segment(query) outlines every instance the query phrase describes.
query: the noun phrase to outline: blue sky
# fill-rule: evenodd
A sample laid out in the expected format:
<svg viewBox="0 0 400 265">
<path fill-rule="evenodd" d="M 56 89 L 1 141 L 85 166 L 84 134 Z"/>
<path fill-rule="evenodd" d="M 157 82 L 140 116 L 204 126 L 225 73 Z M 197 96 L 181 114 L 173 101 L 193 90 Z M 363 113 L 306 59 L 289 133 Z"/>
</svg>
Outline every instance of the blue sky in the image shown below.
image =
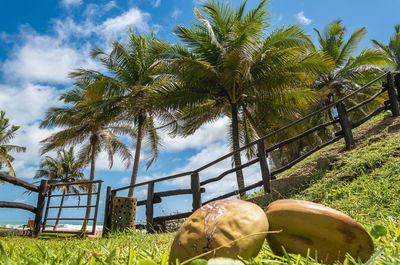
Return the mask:
<svg viewBox="0 0 400 265">
<path fill-rule="evenodd" d="M 173 42 L 178 41 L 171 32 L 175 24 L 189 24 L 193 19 L 193 9 L 199 6 L 201 0 L 136 0 L 120 1 L 46 0 L 37 1 L 25 0 L 3 1 L 0 11 L 0 109 L 5 110 L 12 123 L 21 126 L 14 143 L 27 147 L 27 153 L 15 155 L 14 167 L 18 177 L 31 181 L 40 160 L 39 151 L 39 141 L 53 133 L 54 129 L 38 129 L 47 107 L 60 105 L 57 99 L 61 92 L 72 86 L 67 74 L 77 67 L 100 69 L 99 65 L 88 56 L 91 49 L 97 47 L 107 50 L 111 41 L 125 39 L 129 27 L 138 32 L 145 33 L 153 29 L 156 34 L 166 40 Z M 383 3 L 371 0 L 333 1 L 309 0 L 271 0 L 269 7 L 271 30 L 282 25 L 302 24 L 307 33 L 316 41 L 313 26 L 322 30 L 326 24 L 336 19 L 342 19 L 350 33 L 357 28 L 365 26 L 368 31 L 367 37 L 362 43 L 362 48 L 371 47 L 369 39 L 375 39 L 386 44 L 394 30 L 393 25 L 400 23 L 398 13 L 400 2 L 396 0 L 388 0 Z M 169 138 L 166 132 L 161 132 L 164 140 L 164 147 L 157 163 L 147 171 L 141 167 L 139 174 L 139 182 L 197 168 L 229 151 L 226 142 L 228 119 L 222 118 L 215 123 L 206 125 L 193 135 L 186 138 Z M 108 170 L 108 162 L 102 154 L 97 161 L 96 179 L 104 180 L 103 189 L 107 186 L 120 187 L 128 184 L 131 169 L 126 170 L 118 159 L 112 170 Z M 165 200 L 156 206 L 156 215 L 189 210 L 192 204 L 189 195 Z M 35 196 L 23 194 L 23 190 L 8 184 L 0 186 L 0 200 L 24 202 L 35 205 Z M 21 210 L 0 209 L 0 222 L 23 222 L 33 215 Z M 235 186 L 234 176 L 230 176 L 221 184 L 207 187 L 206 199 L 229 190 Z M 175 188 L 187 188 L 189 182 L 186 178 L 156 186 L 157 191 Z M 225 161 L 200 175 L 202 179 L 213 176 L 230 166 L 230 161 Z M 249 184 L 259 180 L 259 173 L 256 166 L 246 172 L 246 183 Z M 145 189 L 137 189 L 137 196 L 142 199 L 146 196 Z M 260 1 L 248 0 L 248 7 L 255 7 Z M 144 220 L 144 209 L 140 209 L 137 220 Z M 230 2 L 236 6 L 242 1 L 235 1 Z M 100 217 L 105 205 L 101 204 Z"/>
</svg>

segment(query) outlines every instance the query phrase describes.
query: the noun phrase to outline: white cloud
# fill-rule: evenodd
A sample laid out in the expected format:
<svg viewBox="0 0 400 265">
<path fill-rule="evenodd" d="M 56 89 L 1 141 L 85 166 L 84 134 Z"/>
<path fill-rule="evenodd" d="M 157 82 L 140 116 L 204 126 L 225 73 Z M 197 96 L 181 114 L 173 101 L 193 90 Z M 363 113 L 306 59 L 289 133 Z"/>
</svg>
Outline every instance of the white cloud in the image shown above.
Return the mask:
<svg viewBox="0 0 400 265">
<path fill-rule="evenodd" d="M 35 85 L 28 83 L 19 84 L 20 88 L 8 86 L 0 85 L 0 108 L 6 112 L 6 117 L 10 119 L 11 124 L 20 126 L 13 143 L 27 148 L 26 153 L 14 153 L 15 160 L 13 166 L 18 177 L 29 178 L 33 177 L 37 168 L 33 166 L 38 164 L 40 160 L 39 150 L 40 146 L 39 141 L 50 135 L 56 130 L 50 129 L 39 129 L 39 125 L 44 115 L 45 111 L 50 106 L 57 106 L 60 104 L 57 100 L 59 93 L 54 87 L 47 86 Z"/>
<path fill-rule="evenodd" d="M 94 63 L 88 56 L 89 50 L 82 50 L 69 45 L 61 38 L 44 35 L 39 35 L 30 31 L 22 30 L 21 34 L 25 36 L 22 44 L 15 46 L 8 59 L 4 63 L 1 68 L 7 78 L 10 79 L 22 80 L 30 82 L 59 83 L 65 83 L 69 82 L 68 73 L 74 69 L 79 67 L 96 68 Z"/>
<path fill-rule="evenodd" d="M 43 35 L 36 32 L 28 26 L 24 26 L 20 28 L 18 44 L 14 46 L 11 52 L 0 68 L 8 80 L 21 80 L 29 82 L 40 82 L 50 84 L 66 84 L 72 81 L 68 77 L 68 73 L 74 69 L 80 67 L 97 70 L 100 67 L 89 55 L 90 50 L 96 47 L 104 49 L 109 49 L 109 43 L 114 40 L 120 40 L 127 36 L 129 26 L 130 27 L 140 32 L 144 32 L 149 30 L 149 26 L 150 14 L 146 13 L 135 7 L 132 8 L 118 16 L 112 17 L 105 20 L 100 20 L 94 16 L 95 11 L 83 21 L 75 22 L 72 18 L 58 19 L 53 20 L 53 33 Z M 117 5 L 112 1 L 105 5 L 96 5 L 96 10 L 103 8 L 109 10 Z M 105 13 L 97 13 L 101 16 Z"/>
<path fill-rule="evenodd" d="M 194 0 L 192 1 L 193 5 L 197 6 L 202 4 L 205 0 Z"/>
<path fill-rule="evenodd" d="M 297 16 L 295 16 L 297 20 L 301 23 L 305 25 L 308 25 L 313 21 L 309 18 L 305 17 L 304 12 L 305 11 L 300 11 L 300 12 L 295 15 Z"/>
<path fill-rule="evenodd" d="M 161 0 L 156 0 L 153 5 L 154 8 L 159 7 L 161 3 Z"/>
<path fill-rule="evenodd" d="M 171 16 L 173 19 L 177 19 L 182 13 L 182 10 L 175 8 Z"/>
<path fill-rule="evenodd" d="M 212 123 L 209 123 L 202 126 L 193 134 L 186 137 L 175 137 L 173 138 L 169 137 L 167 133 L 160 133 L 163 140 L 163 151 L 172 152 L 182 151 L 186 149 L 191 148 L 199 150 L 215 142 L 220 141 L 224 141 L 227 137 L 228 127 L 230 122 L 229 118 L 225 116 Z"/>
<path fill-rule="evenodd" d="M 71 6 L 78 6 L 82 4 L 82 0 L 62 0 L 62 4 L 68 7 Z"/>
<path fill-rule="evenodd" d="M 138 176 L 136 182 L 137 183 L 139 183 L 149 181 L 153 179 L 152 177 L 148 176 Z M 130 175 L 129 177 L 125 177 L 121 179 L 120 184 L 124 184 L 129 185 L 131 180 L 131 179 Z"/>
<path fill-rule="evenodd" d="M 149 27 L 147 21 L 150 17 L 150 14 L 144 12 L 134 7 L 117 17 L 107 19 L 98 29 L 103 29 L 103 32 L 108 35 L 113 35 L 120 33 L 121 31 L 126 32 L 129 26 L 137 29 L 141 32 L 149 31 Z"/>
</svg>

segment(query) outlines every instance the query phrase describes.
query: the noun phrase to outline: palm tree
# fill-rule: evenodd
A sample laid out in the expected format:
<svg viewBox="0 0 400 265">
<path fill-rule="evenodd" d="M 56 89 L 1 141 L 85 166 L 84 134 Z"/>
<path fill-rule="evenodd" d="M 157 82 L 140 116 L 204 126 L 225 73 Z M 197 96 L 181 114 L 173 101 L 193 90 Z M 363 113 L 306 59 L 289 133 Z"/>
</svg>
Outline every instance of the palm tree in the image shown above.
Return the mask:
<svg viewBox="0 0 400 265">
<path fill-rule="evenodd" d="M 292 115 L 301 106 L 310 102 L 313 98 L 313 93 L 305 87 L 312 82 L 316 70 L 326 70 L 330 68 L 329 60 L 325 59 L 320 52 L 313 52 L 313 45 L 300 26 L 283 27 L 272 31 L 266 38 L 264 35 L 267 28 L 268 13 L 265 9 L 266 1 L 262 1 L 257 7 L 245 13 L 246 1 L 236 10 L 227 4 L 213 1 L 208 1 L 202 5 L 203 14 L 195 9 L 196 21 L 191 27 L 177 26 L 174 32 L 186 46 L 177 44 L 170 47 L 164 41 L 158 44 L 160 52 L 164 57 L 163 63 L 168 75 L 172 75 L 175 80 L 164 87 L 166 104 L 181 110 L 180 115 L 184 122 L 184 134 L 194 133 L 202 124 L 214 121 L 223 115 L 231 119 L 229 134 L 232 151 L 239 149 L 240 143 L 247 144 L 265 133 L 256 122 L 256 115 Z M 239 189 L 245 188 L 242 171 L 238 169 L 236 176 Z M 233 160 L 236 167 L 241 165 L 241 155 L 236 153 Z M 254 156 L 254 149 L 248 149 L 247 156 Z"/>
<path fill-rule="evenodd" d="M 390 69 L 397 71 L 399 71 L 400 69 L 400 24 L 396 25 L 395 26 L 395 33 L 391 36 L 388 44 L 386 45 L 379 42 L 375 40 L 371 40 L 375 46 L 376 49 L 383 54 L 387 59 Z"/>
<path fill-rule="evenodd" d="M 73 146 L 80 145 L 80 149 L 78 155 L 78 162 L 84 164 L 90 164 L 90 181 L 94 181 L 96 158 L 100 152 L 104 150 L 107 152 L 110 169 L 113 165 L 113 158 L 114 154 L 118 154 L 128 167 L 130 163 L 131 157 L 129 149 L 125 144 L 118 139 L 118 136 L 134 133 L 129 125 L 114 122 L 115 112 L 109 105 L 105 105 L 102 99 L 103 95 L 99 94 L 85 95 L 87 87 L 91 84 L 93 80 L 85 79 L 76 79 L 75 88 L 68 91 L 60 96 L 60 100 L 67 104 L 65 107 L 57 108 L 51 108 L 46 112 L 46 116 L 40 127 L 60 127 L 64 129 L 41 141 L 43 145 L 41 150 L 42 154 L 55 149 L 62 148 L 66 146 Z M 91 198 L 92 186 L 89 186 L 88 192 L 87 205 L 91 205 Z M 86 233 L 87 219 L 82 227 L 82 233 Z M 90 207 L 88 207 L 85 218 L 89 218 L 90 214 Z"/>
<path fill-rule="evenodd" d="M 318 35 L 320 50 L 324 52 L 333 59 L 335 66 L 333 70 L 322 72 L 317 79 L 314 85 L 315 89 L 325 95 L 326 100 L 326 104 L 332 103 L 336 99 L 340 98 L 353 91 L 360 88 L 360 84 L 366 83 L 374 79 L 383 72 L 380 66 L 384 65 L 386 60 L 385 56 L 380 52 L 376 50 L 366 48 L 361 51 L 359 55 L 354 57 L 360 43 L 365 37 L 367 33 L 365 27 L 357 29 L 353 32 L 349 39 L 345 40 L 346 27 L 343 26 L 341 20 L 336 20 L 328 25 L 322 34 L 315 27 L 314 29 Z M 349 99 L 349 104 L 357 104 L 354 100 Z M 368 91 L 360 94 L 363 98 Z"/>
<path fill-rule="evenodd" d="M 5 112 L 0 110 L 0 169 L 3 167 L 3 163 L 8 169 L 10 175 L 15 177 L 15 173 L 13 168 L 11 164 L 14 161 L 14 157 L 9 152 L 25 152 L 27 147 L 23 147 L 16 145 L 9 144 L 11 140 L 15 137 L 16 131 L 21 127 L 13 125 L 10 125 L 8 118 L 5 118 Z"/>
<path fill-rule="evenodd" d="M 158 100 L 156 88 L 165 82 L 166 79 L 155 78 L 153 75 L 157 72 L 152 67 L 157 57 L 151 51 L 151 46 L 154 39 L 154 35 L 148 36 L 139 35 L 130 31 L 128 42 L 125 44 L 117 41 L 112 43 L 112 50 L 109 54 L 99 49 L 92 50 L 92 57 L 98 59 L 108 71 L 109 75 L 105 75 L 99 72 L 85 69 L 80 69 L 70 74 L 74 78 L 90 78 L 96 80 L 88 91 L 89 93 L 101 91 L 101 93 L 106 93 L 108 102 L 115 108 L 119 108 L 120 114 L 115 120 L 122 120 L 133 123 L 136 130 L 135 138 L 136 142 L 134 161 L 131 178 L 131 186 L 136 183 L 142 144 L 143 140 L 147 141 L 150 147 L 152 154 L 150 159 L 147 164 L 147 169 L 157 159 L 159 151 L 160 140 L 155 123 L 156 118 L 161 122 L 165 122 L 159 127 L 163 128 L 176 125 L 173 115 L 170 114 L 166 108 L 157 108 L 157 102 Z M 129 198 L 133 196 L 134 189 L 132 186 L 128 192 Z M 176 130 L 175 126 L 172 130 Z"/>
<path fill-rule="evenodd" d="M 83 171 L 82 173 L 83 166 L 80 162 L 75 159 L 73 146 L 66 150 L 65 149 L 57 151 L 57 157 L 55 158 L 48 156 L 41 160 L 39 168 L 36 173 L 35 178 L 45 178 L 52 182 L 62 182 L 66 183 L 73 182 L 84 179 L 85 177 Z M 79 194 L 80 190 L 87 190 L 87 186 L 64 185 L 66 186 L 58 186 L 56 187 L 62 190 L 62 195 L 59 209 L 56 222 L 54 227 L 54 231 L 58 225 L 64 201 L 65 195 L 70 193 Z"/>
</svg>

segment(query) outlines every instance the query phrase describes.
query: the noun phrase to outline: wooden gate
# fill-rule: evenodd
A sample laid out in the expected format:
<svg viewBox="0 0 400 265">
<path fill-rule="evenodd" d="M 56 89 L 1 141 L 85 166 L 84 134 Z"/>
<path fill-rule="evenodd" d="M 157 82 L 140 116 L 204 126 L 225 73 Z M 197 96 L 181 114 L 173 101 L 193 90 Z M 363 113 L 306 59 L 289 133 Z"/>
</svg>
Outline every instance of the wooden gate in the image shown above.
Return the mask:
<svg viewBox="0 0 400 265">
<path fill-rule="evenodd" d="M 59 183 L 61 182 L 53 183 L 48 183 L 48 192 L 47 196 L 48 198 L 45 213 L 44 219 L 42 225 L 42 233 L 61 233 L 78 234 L 82 234 L 82 230 L 67 230 L 57 229 L 57 224 L 61 221 L 82 221 L 82 223 L 92 221 L 92 227 L 90 231 L 86 231 L 85 234 L 90 235 L 94 235 L 96 231 L 97 218 L 100 195 L 101 189 L 101 185 L 103 181 L 99 180 L 94 181 L 85 181 L 77 182 Z M 61 217 L 61 209 L 78 209 L 80 208 L 88 209 L 86 208 L 94 209 L 93 217 L 86 218 L 84 217 Z M 93 194 L 96 196 L 95 203 L 88 205 L 84 202 L 82 204 L 68 205 L 64 205 L 64 197 L 79 197 L 81 196 L 89 198 L 91 202 Z M 70 186 L 72 185 L 79 186 L 83 186 L 87 187 L 85 193 L 78 193 L 56 194 L 52 194 L 57 190 L 61 190 L 63 186 Z M 55 218 L 54 216 L 49 217 L 49 209 L 59 209 L 58 214 Z M 62 196 L 61 202 L 59 203 L 52 202 L 52 198 L 58 198 Z M 55 222 L 55 225 L 49 225 L 47 221 Z"/>
</svg>

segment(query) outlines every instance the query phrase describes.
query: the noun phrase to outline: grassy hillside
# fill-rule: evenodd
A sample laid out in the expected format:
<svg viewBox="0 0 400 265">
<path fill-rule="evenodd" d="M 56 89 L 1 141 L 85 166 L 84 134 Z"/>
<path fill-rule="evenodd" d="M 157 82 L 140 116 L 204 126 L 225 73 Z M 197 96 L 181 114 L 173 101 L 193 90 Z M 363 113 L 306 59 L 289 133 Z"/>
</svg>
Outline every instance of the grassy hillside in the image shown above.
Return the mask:
<svg viewBox="0 0 400 265">
<path fill-rule="evenodd" d="M 298 174 L 310 174 L 309 181 L 301 187 L 287 192 L 284 197 L 308 200 L 320 203 L 344 212 L 356 219 L 370 232 L 374 239 L 376 251 L 369 264 L 400 264 L 400 146 L 400 119 L 394 119 L 386 115 L 381 115 L 355 131 L 355 137 L 357 146 L 353 151 L 345 152 L 343 142 L 339 142 L 318 152 L 302 162 L 280 177 Z M 173 239 L 173 234 L 148 235 L 139 233 L 112 234 L 108 239 L 84 240 L 71 238 L 47 239 L 36 240 L 28 238 L 0 238 L 0 264 L 44 264 L 167 264 L 169 247 Z M 265 242 L 261 254 L 253 261 L 246 262 L 250 264 L 317 264 L 310 258 L 306 259 L 296 256 L 278 257 L 273 255 Z M 316 169 L 317 159 L 325 156 L 330 157 L 335 156 L 335 162 L 328 168 L 321 170 Z M 347 264 L 358 264 L 350 256 Z"/>
</svg>

